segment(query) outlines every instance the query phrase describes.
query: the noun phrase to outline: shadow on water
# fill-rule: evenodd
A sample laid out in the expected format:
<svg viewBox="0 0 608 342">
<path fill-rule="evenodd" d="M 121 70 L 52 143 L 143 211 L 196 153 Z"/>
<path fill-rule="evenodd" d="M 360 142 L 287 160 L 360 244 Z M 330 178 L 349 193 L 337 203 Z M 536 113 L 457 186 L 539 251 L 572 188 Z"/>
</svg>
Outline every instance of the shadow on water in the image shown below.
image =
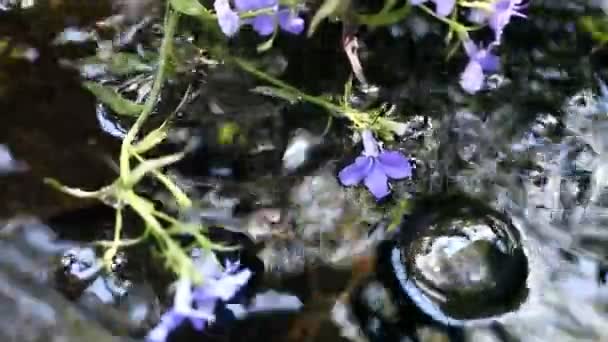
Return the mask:
<svg viewBox="0 0 608 342">
<path fill-rule="evenodd" d="M 82 49 L 58 49 L 50 44 L 56 35 L 67 26 L 91 23 L 110 9 L 103 1 L 85 5 L 73 1 L 63 2 L 52 1 L 22 12 L 0 12 L 0 34 L 11 44 L 25 44 L 38 50 L 38 58 L 32 63 L 23 59 L 10 58 L 6 52 L 0 57 L 0 77 L 2 84 L 0 95 L 0 104 L 4 113 L 0 127 L 0 143 L 7 145 L 18 159 L 23 160 L 29 167 L 29 171 L 0 178 L 0 203 L 0 218 L 6 218 L 18 214 L 32 214 L 44 217 L 68 209 L 85 205 L 82 201 L 62 195 L 42 183 L 42 178 L 51 177 L 83 188 L 94 189 L 111 180 L 114 173 L 104 157 L 113 159 L 117 149 L 117 142 L 101 132 L 95 115 L 90 115 L 96 100 L 81 87 L 79 76 L 76 72 L 59 67 L 58 58 L 87 53 Z"/>
</svg>

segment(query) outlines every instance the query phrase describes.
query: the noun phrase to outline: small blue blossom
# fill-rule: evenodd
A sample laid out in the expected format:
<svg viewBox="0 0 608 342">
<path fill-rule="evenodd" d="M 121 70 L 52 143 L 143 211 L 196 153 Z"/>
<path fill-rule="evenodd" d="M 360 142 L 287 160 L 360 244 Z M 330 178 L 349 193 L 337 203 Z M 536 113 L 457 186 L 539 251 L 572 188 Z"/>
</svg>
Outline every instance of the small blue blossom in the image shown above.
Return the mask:
<svg viewBox="0 0 608 342">
<path fill-rule="evenodd" d="M 238 31 L 241 25 L 239 16 L 237 12 L 233 11 L 230 5 L 228 0 L 216 0 L 214 3 L 214 8 L 216 12 L 220 28 L 225 36 L 231 37 L 235 35 Z"/>
<path fill-rule="evenodd" d="M 525 0 L 493 0 L 487 8 L 476 8 L 472 10 L 468 18 L 477 23 L 483 23 L 487 21 L 489 27 L 494 31 L 495 37 L 495 43 L 500 43 L 505 27 L 509 24 L 513 17 L 527 18 L 522 12 L 528 5 L 524 4 Z"/>
<path fill-rule="evenodd" d="M 435 11 L 437 15 L 441 17 L 445 17 L 449 15 L 453 10 L 456 4 L 456 0 L 431 0 L 435 5 Z M 411 4 L 416 6 L 424 3 L 430 1 L 428 0 L 410 0 Z"/>
<path fill-rule="evenodd" d="M 485 78 L 484 72 L 494 72 L 498 70 L 499 62 L 499 58 L 489 51 L 491 46 L 486 49 L 479 48 L 475 43 L 469 40 L 463 42 L 464 48 L 470 60 L 461 75 L 460 82 L 461 87 L 467 92 L 471 94 L 478 92 L 482 88 Z"/>
<path fill-rule="evenodd" d="M 193 288 L 191 281 L 187 278 L 183 277 L 177 281 L 173 307 L 162 316 L 158 325 L 149 332 L 146 338 L 146 342 L 165 342 L 169 334 L 185 321 L 189 321 L 194 330 L 202 331 L 209 323 L 214 321 L 216 308 L 218 301 L 226 302 L 234 296 L 240 288 L 247 283 L 252 274 L 248 269 L 239 270 L 239 264 L 228 263 L 222 272 L 214 256 L 210 252 L 197 265 L 197 269 L 203 277 L 203 283 Z"/>
<path fill-rule="evenodd" d="M 230 37 L 237 33 L 241 25 L 249 24 L 260 36 L 268 36 L 274 33 L 277 25 L 284 31 L 294 34 L 299 34 L 303 32 L 304 28 L 304 20 L 297 15 L 296 9 L 284 6 L 279 6 L 279 0 L 234 0 L 235 11 L 231 8 L 228 0 L 216 0 L 214 6 L 220 27 L 225 35 Z M 269 13 L 260 14 L 252 18 L 240 20 L 238 13 L 253 11 L 265 10 Z"/>
<path fill-rule="evenodd" d="M 339 172 L 338 176 L 341 183 L 345 186 L 349 186 L 358 184 L 362 181 L 369 190 L 378 200 L 387 196 L 390 192 L 388 179 L 401 179 L 411 177 L 412 173 L 412 169 L 408 158 L 398 151 L 383 151 L 381 146 L 375 139 L 371 130 L 364 130 L 362 133 L 362 138 L 364 149 L 361 156 L 357 157 L 354 163 L 347 166 Z"/>
</svg>

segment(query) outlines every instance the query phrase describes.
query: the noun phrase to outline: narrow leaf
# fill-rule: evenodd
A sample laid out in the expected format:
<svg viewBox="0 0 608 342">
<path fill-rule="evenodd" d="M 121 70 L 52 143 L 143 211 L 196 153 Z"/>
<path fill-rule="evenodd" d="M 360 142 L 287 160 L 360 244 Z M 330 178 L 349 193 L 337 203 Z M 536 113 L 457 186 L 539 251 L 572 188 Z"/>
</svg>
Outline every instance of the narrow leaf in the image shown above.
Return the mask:
<svg viewBox="0 0 608 342">
<path fill-rule="evenodd" d="M 184 14 L 191 16 L 205 16 L 207 13 L 207 9 L 197 0 L 170 0 L 172 7 L 177 11 Z"/>
<path fill-rule="evenodd" d="M 133 186 L 139 182 L 147 173 L 152 172 L 166 166 L 174 163 L 180 160 L 184 155 L 184 153 L 177 153 L 174 154 L 154 159 L 146 160 L 139 165 L 130 173 L 129 177 L 125 183 L 129 186 Z"/>
<path fill-rule="evenodd" d="M 126 116 L 133 116 L 135 117 L 139 115 L 143 109 L 143 105 L 138 104 L 121 96 L 117 91 L 110 87 L 98 84 L 99 83 L 88 81 L 84 81 L 83 86 L 96 96 L 98 100 L 109 107 L 115 114 Z"/>
<path fill-rule="evenodd" d="M 316 30 L 317 26 L 321 23 L 321 21 L 331 16 L 337 15 L 339 11 L 348 6 L 349 0 L 325 0 L 313 17 L 310 24 L 307 34 L 309 37 L 313 35 Z"/>
<path fill-rule="evenodd" d="M 110 72 L 117 75 L 126 75 L 139 72 L 149 71 L 153 70 L 153 67 L 147 64 L 139 55 L 132 53 L 119 52 L 113 54 L 109 61 L 108 66 Z"/>
<path fill-rule="evenodd" d="M 252 89 L 251 91 L 262 95 L 281 99 L 287 101 L 292 104 L 302 101 L 299 96 L 287 90 L 276 87 L 268 86 L 259 86 Z"/>
<path fill-rule="evenodd" d="M 130 148 L 133 153 L 140 154 L 144 153 L 155 147 L 167 138 L 167 128 L 165 124 L 164 124 L 149 133 L 142 139 Z"/>
<path fill-rule="evenodd" d="M 257 52 L 260 53 L 264 52 L 272 48 L 274 41 L 276 37 L 278 29 L 277 31 L 276 28 L 272 36 L 266 41 L 260 44 L 256 47 Z"/>
</svg>

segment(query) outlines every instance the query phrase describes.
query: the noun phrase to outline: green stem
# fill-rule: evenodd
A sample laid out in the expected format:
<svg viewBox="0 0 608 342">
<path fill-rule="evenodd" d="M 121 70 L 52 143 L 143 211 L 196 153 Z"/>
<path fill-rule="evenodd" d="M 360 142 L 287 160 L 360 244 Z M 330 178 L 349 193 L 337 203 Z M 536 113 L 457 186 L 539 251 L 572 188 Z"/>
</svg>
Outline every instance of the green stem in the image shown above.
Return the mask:
<svg viewBox="0 0 608 342">
<path fill-rule="evenodd" d="M 395 10 L 386 12 L 384 10 L 377 14 L 367 15 L 357 15 L 357 21 L 362 24 L 372 27 L 385 26 L 391 25 L 399 22 L 403 19 L 408 16 L 411 10 L 411 5 L 407 3 L 399 8 Z"/>
<path fill-rule="evenodd" d="M 233 58 L 232 61 L 238 65 L 244 70 L 265 81 L 289 93 L 294 97 L 320 106 L 328 111 L 330 115 L 338 117 L 344 117 L 350 120 L 357 129 L 368 128 L 372 128 L 371 126 L 381 127 L 398 134 L 403 129 L 397 128 L 400 124 L 388 119 L 380 117 L 372 118 L 368 113 L 359 111 L 348 106 L 346 97 L 342 106 L 333 103 L 318 97 L 307 94 L 288 84 L 262 72 L 246 61 L 239 58 Z M 347 89 L 346 93 L 350 93 Z"/>
<path fill-rule="evenodd" d="M 156 177 L 159 182 L 164 185 L 166 189 L 170 192 L 176 201 L 177 204 L 182 208 L 188 208 L 192 206 L 192 202 L 189 198 L 187 194 L 182 190 L 167 176 L 161 172 L 157 170 L 152 170 L 152 174 Z M 144 159 L 139 154 L 135 153 L 134 156 L 139 162 L 144 162 Z"/>
<path fill-rule="evenodd" d="M 132 191 L 125 191 L 122 195 L 126 203 L 143 219 L 146 224 L 146 229 L 152 234 L 162 247 L 164 255 L 170 263 L 169 267 L 177 274 L 185 267 L 190 271 L 188 276 L 194 276 L 194 266 L 190 258 L 170 236 L 153 214 L 154 212 L 153 205 L 137 195 Z"/>
<path fill-rule="evenodd" d="M 461 38 L 466 35 L 468 31 L 472 31 L 479 28 L 472 27 L 468 27 L 464 25 L 450 19 L 439 16 L 429 8 L 424 5 L 420 5 L 419 8 L 420 8 L 429 15 L 441 21 L 446 24 L 456 32 Z"/>
<path fill-rule="evenodd" d="M 337 115 L 344 110 L 339 106 L 311 95 L 307 94 L 292 86 L 268 75 L 258 70 L 250 63 L 239 58 L 235 58 L 232 60 L 244 70 L 265 81 L 275 86 L 292 93 L 296 97 L 300 98 L 305 101 L 318 105 Z"/>
<path fill-rule="evenodd" d="M 121 242 L 121 238 L 123 223 L 122 208 L 119 206 L 116 210 L 115 224 L 114 231 L 114 237 L 110 248 L 106 250 L 103 257 L 104 263 L 108 270 L 111 268 L 112 261 L 118 250 L 119 246 Z"/>
<path fill-rule="evenodd" d="M 127 179 L 130 172 L 130 151 L 131 145 L 145 122 L 152 112 L 158 98 L 164 82 L 166 69 L 168 62 L 173 40 L 179 17 L 177 12 L 167 8 L 164 34 L 160 49 L 158 68 L 153 86 L 149 96 L 144 104 L 144 108 L 139 116 L 124 138 L 122 143 L 120 155 L 120 176 L 122 180 Z"/>
</svg>

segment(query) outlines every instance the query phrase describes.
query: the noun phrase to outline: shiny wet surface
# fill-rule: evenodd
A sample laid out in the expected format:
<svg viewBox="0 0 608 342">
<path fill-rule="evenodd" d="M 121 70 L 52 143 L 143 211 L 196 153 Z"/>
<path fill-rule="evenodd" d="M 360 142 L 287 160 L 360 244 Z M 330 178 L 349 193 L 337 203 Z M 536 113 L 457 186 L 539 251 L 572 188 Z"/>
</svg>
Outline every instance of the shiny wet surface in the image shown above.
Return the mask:
<svg viewBox="0 0 608 342">
<path fill-rule="evenodd" d="M 362 32 L 365 49 L 362 60 L 369 78 L 381 88 L 377 100 L 359 92 L 353 102 L 365 104 L 387 101 L 396 104 L 400 119 L 413 127 L 402 140 L 392 145 L 417 159 L 415 180 L 395 183 L 393 198 L 377 205 L 357 189 L 339 187 L 334 173 L 358 154 L 339 120 L 320 144 L 325 148 L 304 157 L 306 167 L 296 173 L 284 173 L 282 155 L 291 138 L 305 130 L 318 137 L 326 125 L 326 114 L 307 104 L 289 105 L 247 92 L 255 81 L 228 67 L 208 71 L 206 84 L 196 84 L 200 96 L 186 107 L 176 124 L 175 145 L 182 139 L 200 139 L 200 147 L 173 170 L 205 210 L 195 214 L 214 222 L 248 227 L 248 232 L 261 232 L 255 211 L 263 206 L 288 209 L 288 222 L 276 230 L 296 232 L 288 239 L 272 240 L 256 252 L 260 277 L 251 289 L 280 288 L 296 293 L 305 304 L 302 312 L 253 317 L 243 321 L 226 320 L 203 335 L 209 340 L 335 341 L 349 335 L 351 340 L 396 341 L 468 341 L 605 340 L 608 321 L 606 277 L 608 238 L 606 231 L 608 177 L 606 159 L 608 128 L 597 77 L 606 80 L 605 49 L 593 50 L 594 44 L 576 24 L 577 15 L 599 13 L 584 1 L 561 5 L 551 1 L 533 1 L 529 19 L 511 27 L 502 52 L 503 71 L 495 80 L 497 89 L 469 98 L 456 87 L 462 58 L 442 62 L 439 36 L 403 37 L 398 45 L 388 31 Z M 171 302 L 164 290 L 168 280 L 143 248 L 127 252 L 125 273 L 91 272 L 91 278 L 65 278 L 72 265 L 95 268 L 80 259 L 84 243 L 111 237 L 112 213 L 60 194 L 42 183 L 43 177 L 53 177 L 73 185 L 93 189 L 111 180 L 119 140 L 103 131 L 96 116 L 96 100 L 81 87 L 78 73 L 59 66 L 58 59 L 87 56 L 92 48 L 86 44 L 59 48 L 48 43 L 68 24 L 91 23 L 110 11 L 107 3 L 98 9 L 80 7 L 69 1 L 54 9 L 42 8 L 16 15 L 0 12 L 3 34 L 39 49 L 36 61 L 0 58 L 0 105 L 4 113 L 0 130 L 0 142 L 30 168 L 25 172 L 0 176 L 0 219 L 11 219 L 25 213 L 37 216 L 44 223 L 28 237 L 6 230 L 0 255 L 2 274 L 21 273 L 59 291 L 39 300 L 56 309 L 67 305 L 64 297 L 72 300 L 100 332 L 141 337 L 158 316 L 158 310 Z M 349 70 L 337 46 L 339 29 L 329 25 L 310 41 L 279 39 L 280 54 L 288 63 L 283 78 L 307 91 L 340 94 Z M 369 228 L 386 223 L 383 210 L 410 193 L 415 214 L 403 218 L 395 232 L 383 234 Z M 218 145 L 218 128 L 239 121 L 244 144 Z M 8 276 L 5 287 L 34 295 L 37 291 Z M 44 245 L 50 229 L 70 244 Z M 185 327 L 174 335 L 174 341 L 187 341 L 194 333 Z M 469 207 L 483 207 L 484 214 L 469 218 L 465 212 Z M 78 338 L 67 321 L 56 325 Z M 123 287 L 132 294 L 127 302 L 120 296 Z M 48 325 L 45 317 L 36 317 L 42 329 Z M 228 115 L 212 115 L 218 106 Z M 37 250 L 25 254 L 23 244 Z M 243 239 L 229 234 L 221 239 Z"/>
</svg>

